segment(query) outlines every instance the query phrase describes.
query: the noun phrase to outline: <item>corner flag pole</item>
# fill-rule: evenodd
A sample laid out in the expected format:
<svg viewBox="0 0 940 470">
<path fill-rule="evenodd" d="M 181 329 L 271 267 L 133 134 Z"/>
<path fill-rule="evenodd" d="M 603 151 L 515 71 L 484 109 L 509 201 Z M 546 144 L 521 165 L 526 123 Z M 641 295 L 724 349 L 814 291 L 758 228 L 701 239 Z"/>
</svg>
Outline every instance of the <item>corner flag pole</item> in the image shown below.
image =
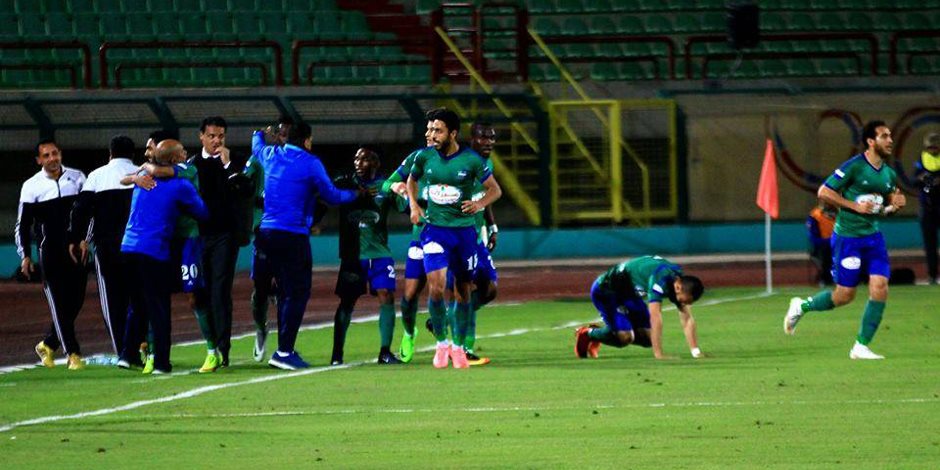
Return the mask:
<svg viewBox="0 0 940 470">
<path fill-rule="evenodd" d="M 767 137 L 764 157 L 757 194 L 756 203 L 765 213 L 765 261 L 766 289 L 768 294 L 772 293 L 771 235 L 771 219 L 779 218 L 779 203 L 775 156 L 773 143 L 771 139 Z"/>
</svg>

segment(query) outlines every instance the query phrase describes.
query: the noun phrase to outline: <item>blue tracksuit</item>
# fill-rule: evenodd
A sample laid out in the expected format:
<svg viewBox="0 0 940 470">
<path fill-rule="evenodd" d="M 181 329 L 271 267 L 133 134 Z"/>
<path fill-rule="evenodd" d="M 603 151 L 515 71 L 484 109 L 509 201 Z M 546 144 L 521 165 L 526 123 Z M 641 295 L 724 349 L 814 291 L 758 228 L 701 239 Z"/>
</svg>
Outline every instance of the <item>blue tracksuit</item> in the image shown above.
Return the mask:
<svg viewBox="0 0 940 470">
<path fill-rule="evenodd" d="M 312 255 L 308 238 L 310 229 L 313 224 L 318 197 L 333 205 L 353 202 L 357 196 L 356 191 L 336 189 L 319 159 L 301 148 L 290 144 L 282 146 L 265 145 L 263 132 L 257 130 L 252 137 L 252 152 L 264 168 L 265 182 L 264 210 L 255 244 L 258 251 L 265 254 L 276 279 L 278 291 L 278 352 L 293 353 L 297 335 L 311 290 Z"/>
<path fill-rule="evenodd" d="M 127 320 L 122 358 L 133 364 L 141 363 L 138 349 L 148 321 L 152 325 L 154 340 L 153 348 L 155 369 L 165 372 L 172 370 L 169 359 L 171 326 L 170 317 L 170 302 L 172 287 L 179 273 L 174 271 L 170 262 L 169 246 L 180 211 L 204 221 L 208 216 L 207 208 L 190 182 L 181 178 L 158 179 L 156 187 L 149 191 L 135 188 L 131 204 L 130 214 L 121 247 L 127 261 L 132 310 Z"/>
</svg>

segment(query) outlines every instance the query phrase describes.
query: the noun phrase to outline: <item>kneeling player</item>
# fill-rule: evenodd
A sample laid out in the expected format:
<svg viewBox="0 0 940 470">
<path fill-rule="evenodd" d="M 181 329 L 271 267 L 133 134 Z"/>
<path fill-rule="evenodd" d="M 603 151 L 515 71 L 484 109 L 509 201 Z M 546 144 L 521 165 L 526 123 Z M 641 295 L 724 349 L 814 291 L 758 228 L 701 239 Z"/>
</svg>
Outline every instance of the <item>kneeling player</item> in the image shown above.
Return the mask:
<svg viewBox="0 0 940 470">
<path fill-rule="evenodd" d="M 693 357 L 698 358 L 703 356 L 698 346 L 695 321 L 691 311 L 691 305 L 700 298 L 705 290 L 701 280 L 693 276 L 683 274 L 680 267 L 659 256 L 643 256 L 614 266 L 596 279 L 591 290 L 592 301 L 606 323 L 604 327 L 594 326 L 577 328 L 575 351 L 579 358 L 596 357 L 601 343 L 620 348 L 633 344 L 644 347 L 652 347 L 656 359 L 665 359 L 662 349 L 662 302 L 665 297 L 677 306 L 685 337 Z M 643 300 L 643 296 L 648 296 L 648 305 Z"/>
</svg>

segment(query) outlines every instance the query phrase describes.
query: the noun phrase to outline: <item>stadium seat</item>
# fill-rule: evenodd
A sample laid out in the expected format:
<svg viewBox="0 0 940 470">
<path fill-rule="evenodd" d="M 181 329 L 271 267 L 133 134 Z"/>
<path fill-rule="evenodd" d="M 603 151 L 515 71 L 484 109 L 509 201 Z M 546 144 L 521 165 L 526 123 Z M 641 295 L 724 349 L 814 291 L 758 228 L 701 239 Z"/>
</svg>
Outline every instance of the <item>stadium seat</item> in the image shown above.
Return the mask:
<svg viewBox="0 0 940 470">
<path fill-rule="evenodd" d="M 535 25 L 535 30 L 539 35 L 544 36 L 549 36 L 560 35 L 561 29 L 552 19 L 543 17 L 536 20 Z"/>
<path fill-rule="evenodd" d="M 847 14 L 846 29 L 850 31 L 870 31 L 874 30 L 874 26 L 872 18 L 867 13 L 856 11 L 854 11 Z"/>
<path fill-rule="evenodd" d="M 786 64 L 780 60 L 765 60 L 761 65 L 761 75 L 765 77 L 779 77 L 786 76 L 788 72 L 787 71 Z"/>
<path fill-rule="evenodd" d="M 790 75 L 803 77 L 816 75 L 817 71 L 815 65 L 812 60 L 804 58 L 799 59 L 793 59 L 788 64 L 788 68 Z"/>
<path fill-rule="evenodd" d="M 88 42 L 92 44 L 97 44 L 100 40 L 100 33 L 97 14 L 91 13 L 80 13 L 73 15 L 74 27 L 74 31 L 78 40 Z"/>
<path fill-rule="evenodd" d="M 668 17 L 663 15 L 657 15 L 655 14 L 646 16 L 645 29 L 647 33 L 656 34 L 661 34 L 673 32 L 673 27 Z"/>
<path fill-rule="evenodd" d="M 916 56 L 911 59 L 911 67 L 908 72 L 912 74 L 932 74 L 937 72 L 933 64 L 934 64 L 933 57 L 927 56 Z"/>
<path fill-rule="evenodd" d="M 340 17 L 341 27 L 341 31 L 345 33 L 346 37 L 358 39 L 371 39 L 371 32 L 364 14 L 358 11 L 344 11 Z"/>
<path fill-rule="evenodd" d="M 296 12 L 295 13 L 288 15 L 286 19 L 287 27 L 287 31 L 293 35 L 297 39 L 310 39 L 314 37 L 315 29 L 313 21 L 307 12 Z"/>
<path fill-rule="evenodd" d="M 173 0 L 149 0 L 149 12 L 153 13 L 168 14 L 175 14 L 176 7 L 174 4 Z"/>
<path fill-rule="evenodd" d="M 702 15 L 702 30 L 709 32 L 723 32 L 726 28 L 726 19 L 724 13 L 708 12 Z"/>
<path fill-rule="evenodd" d="M 211 39 L 204 14 L 198 13 L 192 13 L 194 14 L 180 15 L 179 18 L 180 29 L 186 40 L 202 41 Z"/>
<path fill-rule="evenodd" d="M 567 13 L 579 13 L 584 12 L 585 8 L 584 4 L 582 4 L 581 0 L 557 0 L 557 5 L 556 12 Z"/>
<path fill-rule="evenodd" d="M 788 28 L 786 22 L 780 14 L 772 12 L 766 12 L 768 13 L 761 12 L 760 17 L 760 27 L 762 31 L 773 32 L 779 32 L 784 31 Z"/>
<path fill-rule="evenodd" d="M 621 18 L 619 31 L 624 34 L 644 34 L 645 30 L 641 19 L 637 16 L 626 15 Z"/>
<path fill-rule="evenodd" d="M 314 21 L 317 36 L 324 39 L 339 39 L 343 37 L 338 20 L 334 14 L 330 12 L 321 11 L 315 16 Z"/>
<path fill-rule="evenodd" d="M 584 11 L 594 13 L 605 13 L 614 11 L 614 8 L 610 0 L 592 0 L 587 2 L 584 6 Z"/>
<path fill-rule="evenodd" d="M 16 0 L 14 8 L 6 11 L 15 12 L 21 14 L 35 14 L 37 15 L 43 13 L 41 2 L 34 0 Z"/>
<path fill-rule="evenodd" d="M 675 11 L 686 12 L 690 12 L 696 9 L 696 2 L 693 0 L 670 0 L 666 2 L 667 6 L 667 9 Z"/>
<path fill-rule="evenodd" d="M 39 13 L 24 13 L 19 15 L 19 31 L 22 36 L 26 38 L 40 38 L 44 36 L 46 31 L 44 19 Z"/>
<path fill-rule="evenodd" d="M 675 17 L 676 20 L 675 25 L 675 31 L 685 33 L 695 33 L 703 30 L 696 14 L 678 13 Z"/>
<path fill-rule="evenodd" d="M 793 31 L 799 31 L 801 32 L 812 31 L 816 29 L 815 21 L 809 13 L 795 13 L 790 16 L 788 24 L 788 30 Z"/>
<path fill-rule="evenodd" d="M 618 68 L 615 63 L 607 62 L 603 62 L 599 63 L 595 63 L 591 65 L 590 76 L 593 80 L 605 81 L 620 80 L 620 73 Z"/>
<path fill-rule="evenodd" d="M 50 13 L 46 15 L 46 26 L 49 39 L 61 41 L 71 40 L 75 38 L 75 34 L 73 28 L 73 22 L 71 16 L 65 13 Z"/>
<path fill-rule="evenodd" d="M 821 60 L 818 69 L 818 73 L 822 75 L 827 75 L 840 76 L 849 74 L 849 68 L 844 60 L 830 58 Z M 851 69 L 855 69 L 854 65 Z"/>
<path fill-rule="evenodd" d="M 934 29 L 926 16 L 920 13 L 911 13 L 906 15 L 905 19 L 903 23 L 903 28 L 906 30 L 932 30 Z"/>
<path fill-rule="evenodd" d="M 229 0 L 229 11 L 246 12 L 252 12 L 256 11 L 257 7 L 254 0 Z"/>
<path fill-rule="evenodd" d="M 99 26 L 102 41 L 124 41 L 128 39 L 127 22 L 126 18 L 123 14 L 117 13 L 111 13 L 104 16 L 99 17 L 100 22 Z"/>
<path fill-rule="evenodd" d="M 211 12 L 206 15 L 206 25 L 208 33 L 213 40 L 221 40 L 223 41 L 236 39 L 237 37 L 232 16 L 226 12 L 216 11 L 218 12 Z"/>
<path fill-rule="evenodd" d="M 562 34 L 568 36 L 584 36 L 589 34 L 589 29 L 582 18 L 575 16 L 568 16 L 563 22 L 561 30 Z"/>
<path fill-rule="evenodd" d="M 591 20 L 590 31 L 593 34 L 604 34 L 609 35 L 617 33 L 617 27 L 610 16 L 596 16 Z"/>
<path fill-rule="evenodd" d="M 154 34 L 161 38 L 161 40 L 175 41 L 184 39 L 185 32 L 180 29 L 180 25 L 175 16 L 160 14 L 155 14 L 151 17 L 152 21 Z"/>
<path fill-rule="evenodd" d="M 45 6 L 44 12 L 48 14 L 49 13 L 55 13 L 62 14 L 69 13 L 69 6 L 67 0 L 46 0 L 44 4 Z M 12 0 L 4 0 L 7 2 L 12 3 Z M 5 10 L 8 11 L 13 11 L 11 10 Z"/>
<path fill-rule="evenodd" d="M 242 11 L 233 15 L 233 20 L 235 32 L 241 40 L 254 40 L 261 36 L 261 24 L 259 16 L 256 14 Z"/>
<path fill-rule="evenodd" d="M 893 14 L 889 11 L 877 15 L 877 21 L 874 21 L 875 29 L 880 31 L 891 32 L 899 31 L 903 29 L 899 15 Z"/>
<path fill-rule="evenodd" d="M 819 15 L 817 26 L 819 30 L 830 32 L 839 31 L 843 31 L 846 29 L 846 25 L 841 15 L 837 12 L 826 12 Z"/>
<path fill-rule="evenodd" d="M 616 42 L 605 41 L 597 45 L 597 55 L 601 57 L 621 57 L 625 55 L 622 49 L 620 44 Z"/>
</svg>

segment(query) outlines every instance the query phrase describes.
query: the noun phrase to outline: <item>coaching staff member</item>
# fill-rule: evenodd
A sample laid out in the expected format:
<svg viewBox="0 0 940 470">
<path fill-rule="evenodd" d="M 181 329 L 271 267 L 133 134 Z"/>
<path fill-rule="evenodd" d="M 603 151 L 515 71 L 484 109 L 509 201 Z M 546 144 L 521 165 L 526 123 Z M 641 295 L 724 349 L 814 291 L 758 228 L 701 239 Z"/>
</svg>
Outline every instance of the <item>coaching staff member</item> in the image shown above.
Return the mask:
<svg viewBox="0 0 940 470">
<path fill-rule="evenodd" d="M 107 164 L 91 172 L 79 195 L 71 213 L 70 242 L 69 248 L 73 261 L 85 264 L 88 252 L 88 238 L 94 243 L 94 259 L 96 267 L 102 314 L 116 354 L 121 354 L 129 301 L 126 267 L 120 249 L 128 219 L 134 186 L 120 184 L 123 177 L 138 171 L 132 160 L 136 145 L 128 136 L 119 135 L 112 138 L 109 146 L 110 158 Z"/>
<path fill-rule="evenodd" d="M 15 234 L 16 249 L 21 259 L 21 271 L 28 280 L 36 270 L 31 257 L 32 251 L 32 236 L 34 225 L 37 233 L 39 263 L 43 280 L 43 287 L 52 315 L 53 325 L 46 338 L 34 347 L 44 366 L 54 367 L 54 352 L 62 345 L 68 357 L 68 370 L 76 370 L 84 367 L 74 328 L 74 323 L 84 301 L 87 278 L 87 271 L 84 265 L 73 262 L 68 251 L 68 231 L 71 210 L 86 180 L 82 172 L 62 165 L 61 150 L 53 139 L 43 139 L 36 146 L 36 162 L 43 168 L 22 185 Z"/>
<path fill-rule="evenodd" d="M 311 291 L 312 254 L 308 237 L 315 215 L 315 208 L 319 197 L 329 204 L 343 204 L 353 202 L 358 196 L 370 194 L 368 190 L 339 190 L 333 185 L 320 159 L 309 152 L 312 144 L 311 129 L 307 123 L 296 123 L 289 131 L 287 145 L 265 145 L 265 131 L 255 131 L 252 140 L 252 153 L 263 167 L 265 176 L 265 193 L 263 214 L 255 243 L 258 250 L 266 254 L 277 285 L 278 311 L 278 348 L 269 361 L 272 367 L 288 370 L 310 367 L 294 349 L 297 335 Z"/>
</svg>

